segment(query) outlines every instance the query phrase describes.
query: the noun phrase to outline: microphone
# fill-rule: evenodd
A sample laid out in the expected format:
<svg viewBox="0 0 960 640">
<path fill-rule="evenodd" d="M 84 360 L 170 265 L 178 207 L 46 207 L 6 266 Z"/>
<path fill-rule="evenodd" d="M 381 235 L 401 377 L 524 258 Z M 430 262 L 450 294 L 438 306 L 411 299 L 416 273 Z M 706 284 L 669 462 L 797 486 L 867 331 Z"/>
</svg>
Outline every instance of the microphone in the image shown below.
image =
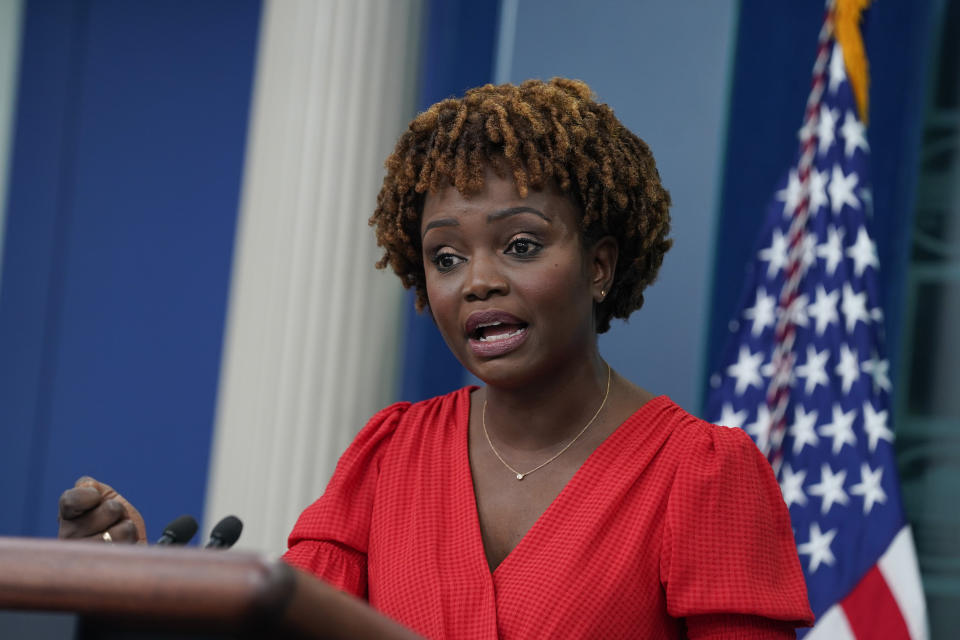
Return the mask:
<svg viewBox="0 0 960 640">
<path fill-rule="evenodd" d="M 234 545 L 240 536 L 243 526 L 241 520 L 235 516 L 229 515 L 218 522 L 213 529 L 205 548 L 218 549 L 226 549 Z"/>
<path fill-rule="evenodd" d="M 165 528 L 162 535 L 156 542 L 157 545 L 182 545 L 187 543 L 194 535 L 198 529 L 197 521 L 190 515 L 184 514 L 170 522 Z"/>
</svg>

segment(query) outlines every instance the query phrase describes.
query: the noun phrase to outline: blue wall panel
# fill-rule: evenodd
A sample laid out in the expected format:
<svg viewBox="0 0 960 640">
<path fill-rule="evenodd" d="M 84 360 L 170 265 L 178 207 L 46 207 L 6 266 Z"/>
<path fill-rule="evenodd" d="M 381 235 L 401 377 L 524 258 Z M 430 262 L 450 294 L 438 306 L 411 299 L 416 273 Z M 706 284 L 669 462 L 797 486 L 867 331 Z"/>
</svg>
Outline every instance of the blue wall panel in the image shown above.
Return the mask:
<svg viewBox="0 0 960 640">
<path fill-rule="evenodd" d="M 182 512 L 201 514 L 205 488 L 260 11 L 259 0 L 154 3 L 94 0 L 79 2 L 30 2 L 27 6 L 0 306 L 0 420 L 2 478 L 24 502 L 0 514 L 0 534 L 46 535 L 55 532 L 54 507 L 58 494 L 81 474 L 92 474 L 116 485 L 144 511 L 152 536 L 167 521 Z"/>
<path fill-rule="evenodd" d="M 75 99 L 76 62 L 80 46 L 76 25 L 80 12 L 76 4 L 66 1 L 50 5 L 48 11 L 27 11 L 22 38 L 21 73 L 18 96 L 33 96 L 29 104 L 20 101 L 13 138 L 17 156 L 12 157 L 6 221 L 3 279 L 0 283 L 0 466 L 0 482 L 10 488 L 0 514 L 0 534 L 27 534 L 24 518 L 28 507 L 32 512 L 39 478 L 34 460 L 47 442 L 43 407 L 37 392 L 49 384 L 50 370 L 44 363 L 55 342 L 50 334 L 48 318 L 57 311 L 56 293 L 63 267 L 53 263 L 62 254 L 65 213 L 60 205 L 59 177 L 63 169 L 59 160 L 64 146 L 70 146 L 73 137 L 67 135 L 72 115 L 67 105 Z"/>
<path fill-rule="evenodd" d="M 617 0 L 524 0 L 518 4 L 513 58 L 508 67 L 510 81 L 561 76 L 586 80 L 602 102 L 609 103 L 623 123 L 651 146 L 663 182 L 673 198 L 671 235 L 675 245 L 665 257 L 658 279 L 645 293 L 646 304 L 625 323 L 617 320 L 600 340 L 600 352 L 617 371 L 655 394 L 666 394 L 690 412 L 698 411 L 705 336 L 710 319 L 706 303 L 709 297 L 709 277 L 721 165 L 729 64 L 732 54 L 738 4 L 732 0 L 716 2 L 621 2 Z"/>
<path fill-rule="evenodd" d="M 494 51 L 499 5 L 496 1 L 473 2 L 469 0 L 430 0 L 426 6 L 419 109 L 424 110 L 434 103 L 448 97 L 462 95 L 466 90 L 492 81 Z M 465 371 L 447 347 L 427 310 L 419 315 L 414 309 L 413 294 L 408 294 L 407 302 L 402 381 L 399 400 L 417 401 L 443 394 L 458 388 L 464 384 Z"/>
</svg>

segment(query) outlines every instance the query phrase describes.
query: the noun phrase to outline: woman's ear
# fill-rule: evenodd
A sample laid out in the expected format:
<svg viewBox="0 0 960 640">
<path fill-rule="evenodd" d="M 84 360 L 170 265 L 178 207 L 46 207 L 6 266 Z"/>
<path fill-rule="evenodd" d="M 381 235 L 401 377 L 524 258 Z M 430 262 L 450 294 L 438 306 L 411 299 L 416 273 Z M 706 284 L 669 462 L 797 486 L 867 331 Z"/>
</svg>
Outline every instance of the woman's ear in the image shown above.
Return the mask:
<svg viewBox="0 0 960 640">
<path fill-rule="evenodd" d="M 590 250 L 591 284 L 594 300 L 599 304 L 609 295 L 612 285 L 618 257 L 618 245 L 614 236 L 604 236 L 593 245 Z"/>
</svg>

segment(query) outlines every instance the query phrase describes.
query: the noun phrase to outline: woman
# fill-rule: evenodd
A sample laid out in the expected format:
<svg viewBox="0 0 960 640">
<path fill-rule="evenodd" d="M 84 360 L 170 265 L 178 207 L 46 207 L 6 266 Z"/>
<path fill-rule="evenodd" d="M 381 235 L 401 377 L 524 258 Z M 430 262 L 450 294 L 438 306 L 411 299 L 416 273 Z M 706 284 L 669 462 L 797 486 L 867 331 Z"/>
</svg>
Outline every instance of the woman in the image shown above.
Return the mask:
<svg viewBox="0 0 960 640">
<path fill-rule="evenodd" d="M 743 431 L 715 427 L 688 415 L 664 396 L 656 397 L 613 372 L 598 353 L 597 335 L 642 306 L 644 288 L 653 281 L 669 246 L 669 201 L 648 148 L 578 81 L 559 80 L 482 87 L 435 105 L 413 121 L 386 162 L 387 173 L 371 223 L 385 252 L 379 267 L 390 266 L 416 294 L 418 308 L 428 308 L 453 354 L 485 384 L 415 404 L 397 403 L 374 416 L 342 457 L 325 494 L 302 514 L 290 537 L 286 561 L 366 600 L 385 614 L 429 637 L 690 637 L 785 638 L 812 621 L 786 510 L 769 466 Z M 83 537 L 109 531 L 113 539 L 142 538 L 142 519 L 120 500 L 104 500 L 106 488 L 93 484 L 67 493 L 61 503 L 61 537 Z"/>
</svg>

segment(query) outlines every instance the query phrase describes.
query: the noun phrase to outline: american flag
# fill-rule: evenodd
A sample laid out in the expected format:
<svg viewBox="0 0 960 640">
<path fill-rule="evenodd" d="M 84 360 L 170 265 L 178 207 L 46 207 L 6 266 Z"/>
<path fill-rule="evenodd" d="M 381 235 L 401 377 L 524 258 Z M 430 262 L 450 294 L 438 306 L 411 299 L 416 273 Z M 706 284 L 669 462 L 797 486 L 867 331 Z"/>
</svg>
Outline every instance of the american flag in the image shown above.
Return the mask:
<svg viewBox="0 0 960 640">
<path fill-rule="evenodd" d="M 796 159 L 784 176 L 770 204 L 738 317 L 730 323 L 731 337 L 720 369 L 711 376 L 707 418 L 718 424 L 746 430 L 773 464 L 791 520 L 817 626 L 805 632 L 807 639 L 882 638 L 927 638 L 925 606 L 911 533 L 902 508 L 894 458 L 889 364 L 883 348 L 883 321 L 878 286 L 878 255 L 870 233 L 872 203 L 868 171 L 869 145 L 848 75 L 843 50 L 835 35 L 833 6 L 828 4 Z"/>
</svg>

